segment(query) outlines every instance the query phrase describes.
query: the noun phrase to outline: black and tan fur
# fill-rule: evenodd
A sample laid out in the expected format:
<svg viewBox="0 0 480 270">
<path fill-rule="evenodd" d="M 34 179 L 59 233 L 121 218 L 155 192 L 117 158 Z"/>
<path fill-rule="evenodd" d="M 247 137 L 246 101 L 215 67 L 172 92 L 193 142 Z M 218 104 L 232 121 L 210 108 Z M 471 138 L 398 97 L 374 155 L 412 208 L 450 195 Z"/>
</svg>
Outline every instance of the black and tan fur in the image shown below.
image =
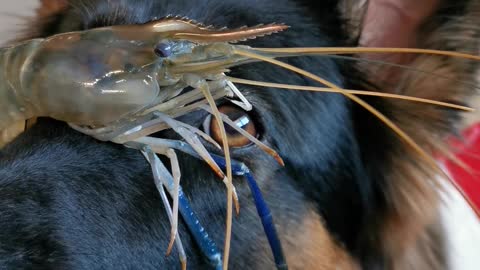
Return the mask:
<svg viewBox="0 0 480 270">
<path fill-rule="evenodd" d="M 232 151 L 233 156 L 249 165 L 258 180 L 272 210 L 291 269 L 448 269 L 442 225 L 439 221 L 439 190 L 435 183 L 435 170 L 371 114 L 339 95 L 243 87 L 242 91 L 254 106 L 254 116 L 263 141 L 275 148 L 286 161 L 283 169 L 253 146 Z M 179 266 L 176 257 L 164 255 L 169 236 L 169 225 L 146 162 L 138 152 L 113 144 L 100 142 L 72 130 L 63 123 L 42 119 L 0 152 L 0 268 L 131 269 L 174 269 Z M 142 23 L 169 15 L 181 15 L 209 24 L 233 27 L 281 21 L 291 26 L 287 32 L 249 42 L 257 47 L 356 46 L 363 8 L 352 0 L 334 1 L 281 0 L 277 1 L 183 0 L 179 1 L 155 0 L 53 0 L 45 1 L 29 27 L 29 37 L 46 36 L 61 32 L 86 29 L 108 25 Z M 288 60 L 294 65 L 307 69 L 347 88 L 373 89 L 463 104 L 476 94 L 476 88 L 458 81 L 475 82 L 476 63 L 442 57 L 420 56 L 413 61 L 413 67 L 450 77 L 450 80 L 397 70 L 399 81 L 393 86 L 375 78 L 375 65 L 330 59 L 325 57 L 306 57 Z M 430 153 L 447 150 L 442 143 L 445 137 L 456 132 L 460 119 L 458 112 L 429 105 L 377 98 L 364 99 L 388 116 Z M 443 6 L 424 26 L 421 47 L 474 53 L 478 51 L 480 8 L 478 1 L 444 1 Z M 217 243 L 223 243 L 225 215 L 225 189 L 204 163 L 180 154 L 183 186 L 199 216 Z M 235 180 L 242 207 L 240 216 L 234 219 L 230 269 L 272 269 L 274 264 L 245 182 L 240 178 Z M 313 83 L 289 72 L 264 64 L 253 64 L 232 70 L 236 77 L 306 85 Z M 182 224 L 179 231 L 185 240 L 190 269 L 208 269 Z M 200 126 L 205 114 L 196 113 L 186 118 L 189 123 Z M 157 134 L 170 138 L 172 133 Z"/>
</svg>

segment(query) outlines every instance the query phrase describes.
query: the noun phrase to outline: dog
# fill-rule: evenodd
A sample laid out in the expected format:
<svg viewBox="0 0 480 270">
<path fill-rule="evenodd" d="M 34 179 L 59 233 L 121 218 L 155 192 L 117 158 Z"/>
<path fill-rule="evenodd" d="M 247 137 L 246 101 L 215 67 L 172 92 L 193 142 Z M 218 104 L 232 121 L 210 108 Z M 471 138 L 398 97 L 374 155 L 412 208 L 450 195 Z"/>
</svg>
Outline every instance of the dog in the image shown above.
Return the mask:
<svg viewBox="0 0 480 270">
<path fill-rule="evenodd" d="M 247 164 L 255 176 L 272 212 L 289 267 L 295 269 L 450 269 L 448 239 L 441 213 L 441 194 L 435 169 L 365 109 L 336 93 L 318 93 L 258 87 L 240 87 L 241 91 L 253 105 L 253 112 L 247 112 L 228 103 L 219 104 L 220 108 L 249 118 L 256 137 L 276 149 L 286 163 L 282 168 L 255 146 L 248 144 L 232 147 L 232 157 Z M 170 235 L 170 225 L 147 163 L 139 152 L 111 143 L 101 142 L 72 130 L 66 123 L 42 118 L 0 151 L 0 265 L 2 269 L 175 269 L 180 265 L 175 255 L 164 256 Z M 352 1 L 262 0 L 178 0 L 51 0 L 44 1 L 29 26 L 28 35 L 22 35 L 19 39 L 46 37 L 54 34 L 113 25 L 140 24 L 171 15 L 186 17 L 208 25 L 233 28 L 278 22 L 291 26 L 286 32 L 246 42 L 255 47 L 334 47 L 357 46 L 361 15 L 365 8 Z M 315 56 L 290 58 L 289 63 L 312 72 L 347 89 L 371 89 L 463 104 L 476 94 L 471 85 L 458 83 L 475 81 L 476 64 L 471 61 L 421 55 L 410 64 L 426 73 L 393 69 L 398 79 L 395 86 L 375 78 L 375 63 Z M 424 104 L 374 97 L 361 97 L 367 102 L 390 118 L 432 155 L 446 149 L 443 138 L 456 133 L 462 116 L 457 111 Z M 223 243 L 226 216 L 225 188 L 204 162 L 179 153 L 183 189 L 205 228 L 217 243 Z M 446 2 L 424 26 L 420 47 L 471 52 L 477 51 L 480 31 L 474 27 L 480 7 L 475 1 Z M 275 265 L 246 182 L 239 176 L 234 181 L 241 204 L 240 216 L 234 218 L 230 262 L 230 269 L 273 269 Z M 305 78 L 265 63 L 256 63 L 234 68 L 231 72 L 235 77 L 302 85 L 315 85 Z M 187 253 L 189 269 L 209 269 L 208 262 L 203 258 L 185 225 L 181 223 L 178 228 Z M 196 112 L 191 118 L 191 125 L 213 132 L 205 114 Z M 157 135 L 164 138 L 175 138 L 169 131 Z"/>
</svg>

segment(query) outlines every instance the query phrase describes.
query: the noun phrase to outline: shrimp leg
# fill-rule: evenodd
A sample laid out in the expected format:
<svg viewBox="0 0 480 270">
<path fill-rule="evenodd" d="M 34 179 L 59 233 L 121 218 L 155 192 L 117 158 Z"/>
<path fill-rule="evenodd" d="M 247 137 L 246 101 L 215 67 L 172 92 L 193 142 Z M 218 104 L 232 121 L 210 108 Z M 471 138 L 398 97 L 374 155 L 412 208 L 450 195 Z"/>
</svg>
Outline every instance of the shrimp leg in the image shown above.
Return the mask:
<svg viewBox="0 0 480 270">
<path fill-rule="evenodd" d="M 246 179 L 252 194 L 258 214 L 261 219 L 264 231 L 268 239 L 277 269 L 282 270 L 288 269 L 281 242 L 278 236 L 271 212 L 267 204 L 264 199 L 260 189 L 254 177 L 251 173 L 249 168 L 243 163 L 233 160 L 232 161 L 232 171 L 235 176 L 244 176 Z M 155 145 L 160 145 L 163 147 L 173 148 L 200 159 L 202 159 L 190 145 L 180 141 L 148 137 L 143 137 L 138 140 L 138 142 L 146 144 L 155 148 Z M 225 169 L 226 163 L 225 158 L 214 154 L 210 154 L 221 169 Z M 199 231 L 190 226 L 189 228 L 194 235 Z M 129 146 L 130 142 L 126 144 Z M 199 246 L 203 246 L 200 243 Z"/>
<path fill-rule="evenodd" d="M 232 201 L 233 193 L 232 172 L 230 154 L 229 146 L 224 124 L 219 113 L 219 111 L 210 90 L 209 84 L 208 84 L 206 79 L 201 76 L 194 74 L 187 73 L 183 75 L 183 79 L 186 83 L 192 87 L 200 89 L 204 95 L 207 100 L 209 105 L 212 109 L 213 115 L 214 115 L 218 125 L 220 127 L 220 131 L 222 139 L 223 148 L 226 160 L 227 187 L 227 214 L 225 238 L 224 247 L 224 257 L 223 270 L 228 269 L 232 229 L 232 219 L 233 213 Z"/>
<path fill-rule="evenodd" d="M 177 247 L 179 254 L 179 259 L 181 264 L 182 270 L 186 270 L 187 268 L 187 259 L 183 245 L 182 241 L 181 241 L 180 237 L 176 237 L 175 239 L 175 243 Z M 173 227 L 173 215 L 172 211 L 170 207 L 170 204 L 166 195 L 165 190 L 163 185 L 161 185 L 159 191 L 160 195 L 163 203 L 166 209 L 169 220 Z"/>
<path fill-rule="evenodd" d="M 205 257 L 209 260 L 210 264 L 216 268 L 214 269 L 221 269 L 222 263 L 221 255 L 214 241 L 209 236 L 191 207 L 189 202 L 179 185 L 177 197 L 178 197 L 179 210 L 186 224 Z M 154 149 L 159 147 L 162 148 L 165 146 L 161 143 L 147 145 L 140 143 L 134 143 L 130 142 L 128 145 L 133 148 L 140 149 L 144 154 L 151 165 L 155 176 L 155 179 L 157 186 L 165 186 L 172 197 L 174 197 L 173 190 L 173 178 L 163 164 L 155 154 Z M 157 184 L 157 183 L 161 183 L 161 185 Z"/>
<path fill-rule="evenodd" d="M 173 119 L 167 115 L 157 111 L 152 113 L 151 118 L 145 118 L 143 123 L 138 121 L 136 126 L 130 126 L 128 131 L 122 134 L 116 134 L 117 138 L 108 138 L 108 140 L 122 144 L 127 143 L 123 141 L 117 141 L 119 137 L 127 136 L 130 141 L 134 141 L 139 138 L 144 136 L 144 129 L 150 129 L 150 127 L 154 128 L 157 126 L 165 126 L 166 128 L 170 127 L 190 144 L 196 152 L 214 171 L 223 181 L 228 188 L 228 181 L 223 172 L 214 161 L 205 147 L 196 134 L 198 134 L 218 148 L 220 147 L 211 137 L 196 128 Z M 233 187 L 232 196 L 237 214 L 239 213 L 240 205 L 239 207 L 238 196 L 235 187 Z M 81 127 L 72 126 L 76 129 Z"/>
<path fill-rule="evenodd" d="M 276 266 L 278 270 L 286 270 L 288 268 L 281 243 L 277 233 L 271 212 L 263 197 L 262 193 L 248 167 L 243 163 L 233 160 L 232 161 L 232 170 L 235 175 L 240 176 L 244 176 L 246 179 L 253 197 L 258 214 L 261 219 L 264 230 L 270 245 L 271 250 L 273 254 Z M 226 166 L 226 159 L 220 156 L 212 154 L 212 156 L 218 165 L 223 168 Z"/>
<path fill-rule="evenodd" d="M 173 211 L 172 209 L 173 214 L 172 218 L 171 235 L 171 239 L 167 251 L 167 255 L 169 255 L 173 246 L 175 238 L 177 234 L 178 222 L 178 203 L 179 205 L 178 197 L 181 173 L 179 168 L 178 159 L 174 150 L 170 148 L 156 147 L 154 151 L 158 154 L 166 155 L 170 160 L 171 166 L 171 170 L 174 182 L 173 191 Z"/>
<path fill-rule="evenodd" d="M 162 201 L 165 207 L 170 220 L 172 229 L 172 233 L 171 240 L 167 249 L 167 255 L 169 254 L 173 246 L 174 240 L 179 239 L 176 242 L 179 254 L 179 257 L 182 265 L 182 269 L 186 269 L 186 255 L 181 242 L 180 237 L 174 237 L 177 235 L 178 217 L 179 182 L 174 180 L 174 179 L 180 176 L 176 175 L 177 177 L 171 177 L 171 176 L 163 165 L 163 164 L 155 154 L 150 147 L 144 146 L 141 151 L 142 153 L 150 164 L 151 165 L 156 187 L 162 197 Z M 166 186 L 169 192 L 173 198 L 174 202 L 173 210 L 171 210 L 170 205 L 167 200 L 163 199 L 164 193 L 164 186 Z M 175 175 L 177 170 L 172 169 L 172 170 Z M 173 163 L 174 164 L 178 164 L 172 162 L 172 167 L 174 167 Z"/>
</svg>

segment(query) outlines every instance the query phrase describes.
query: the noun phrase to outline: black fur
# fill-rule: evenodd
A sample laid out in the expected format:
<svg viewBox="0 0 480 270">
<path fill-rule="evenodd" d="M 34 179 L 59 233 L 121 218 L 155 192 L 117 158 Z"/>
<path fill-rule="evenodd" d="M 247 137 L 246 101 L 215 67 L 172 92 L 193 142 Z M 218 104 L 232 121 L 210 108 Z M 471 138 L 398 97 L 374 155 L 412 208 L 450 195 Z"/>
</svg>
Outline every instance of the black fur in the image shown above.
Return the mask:
<svg viewBox="0 0 480 270">
<path fill-rule="evenodd" d="M 72 130 L 64 124 L 50 120 L 43 120 L 0 152 L 0 268 L 173 269 L 178 267 L 177 256 L 164 257 L 170 227 L 145 159 L 136 151 L 109 143 L 102 143 Z M 302 234 L 300 223 L 308 217 L 312 209 L 318 213 L 332 236 L 368 270 L 385 264 L 380 249 L 378 227 L 373 221 L 380 220 L 386 208 L 382 190 L 385 174 L 380 168 L 388 168 L 388 152 L 396 143 L 377 121 L 339 95 L 245 87 L 241 90 L 254 105 L 257 125 L 261 127 L 263 141 L 277 149 L 287 165 L 283 169 L 254 146 L 233 150 L 234 158 L 247 163 L 255 174 L 268 201 L 282 235 L 288 232 Z M 249 42 L 258 47 L 345 46 L 347 38 L 337 7 L 337 1 L 304 1 L 282 0 L 274 1 L 260 0 L 189 0 L 169 1 L 141 0 L 137 1 L 75 0 L 67 11 L 58 15 L 42 28 L 41 36 L 108 25 L 142 23 L 171 14 L 185 16 L 206 24 L 233 27 L 282 21 L 292 27 L 286 32 Z M 225 223 L 225 187 L 203 162 L 180 154 L 183 187 L 206 228 L 219 244 L 223 243 Z M 272 269 L 274 264 L 245 182 L 239 177 L 234 182 L 240 194 L 241 215 L 234 219 L 231 264 L 232 269 Z M 344 64 L 323 57 L 304 57 L 288 60 L 292 64 L 316 73 L 342 86 L 353 88 L 360 75 Z M 244 78 L 307 85 L 312 83 L 302 77 L 266 64 L 253 64 L 234 69 L 232 75 Z M 205 269 L 205 262 L 199 255 L 182 223 L 179 230 L 188 251 L 189 266 L 193 269 Z M 194 116 L 193 124 L 200 127 L 203 119 Z M 282 239 L 294 245 L 292 239 Z"/>
</svg>

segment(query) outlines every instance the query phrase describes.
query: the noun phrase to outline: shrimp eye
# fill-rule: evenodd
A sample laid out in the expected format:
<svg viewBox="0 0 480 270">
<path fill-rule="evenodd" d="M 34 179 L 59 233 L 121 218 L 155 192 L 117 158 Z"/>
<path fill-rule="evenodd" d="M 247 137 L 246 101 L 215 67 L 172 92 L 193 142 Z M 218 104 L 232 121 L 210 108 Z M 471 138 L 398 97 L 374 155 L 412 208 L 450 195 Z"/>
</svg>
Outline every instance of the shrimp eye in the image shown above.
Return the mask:
<svg viewBox="0 0 480 270">
<path fill-rule="evenodd" d="M 229 117 L 235 124 L 239 128 L 243 129 L 254 137 L 258 137 L 257 129 L 254 122 L 247 112 L 237 107 L 232 106 L 228 105 L 218 107 L 219 111 Z M 230 126 L 226 124 L 224 124 L 229 146 L 238 148 L 246 146 L 251 144 L 250 140 Z M 222 141 L 220 129 L 216 119 L 211 115 L 206 118 L 203 126 L 206 133 L 208 134 L 216 141 L 221 145 Z"/>
<path fill-rule="evenodd" d="M 169 57 L 172 53 L 172 48 L 170 44 L 164 43 L 159 43 L 155 46 L 154 50 L 155 54 L 159 57 L 164 58 Z"/>
</svg>

